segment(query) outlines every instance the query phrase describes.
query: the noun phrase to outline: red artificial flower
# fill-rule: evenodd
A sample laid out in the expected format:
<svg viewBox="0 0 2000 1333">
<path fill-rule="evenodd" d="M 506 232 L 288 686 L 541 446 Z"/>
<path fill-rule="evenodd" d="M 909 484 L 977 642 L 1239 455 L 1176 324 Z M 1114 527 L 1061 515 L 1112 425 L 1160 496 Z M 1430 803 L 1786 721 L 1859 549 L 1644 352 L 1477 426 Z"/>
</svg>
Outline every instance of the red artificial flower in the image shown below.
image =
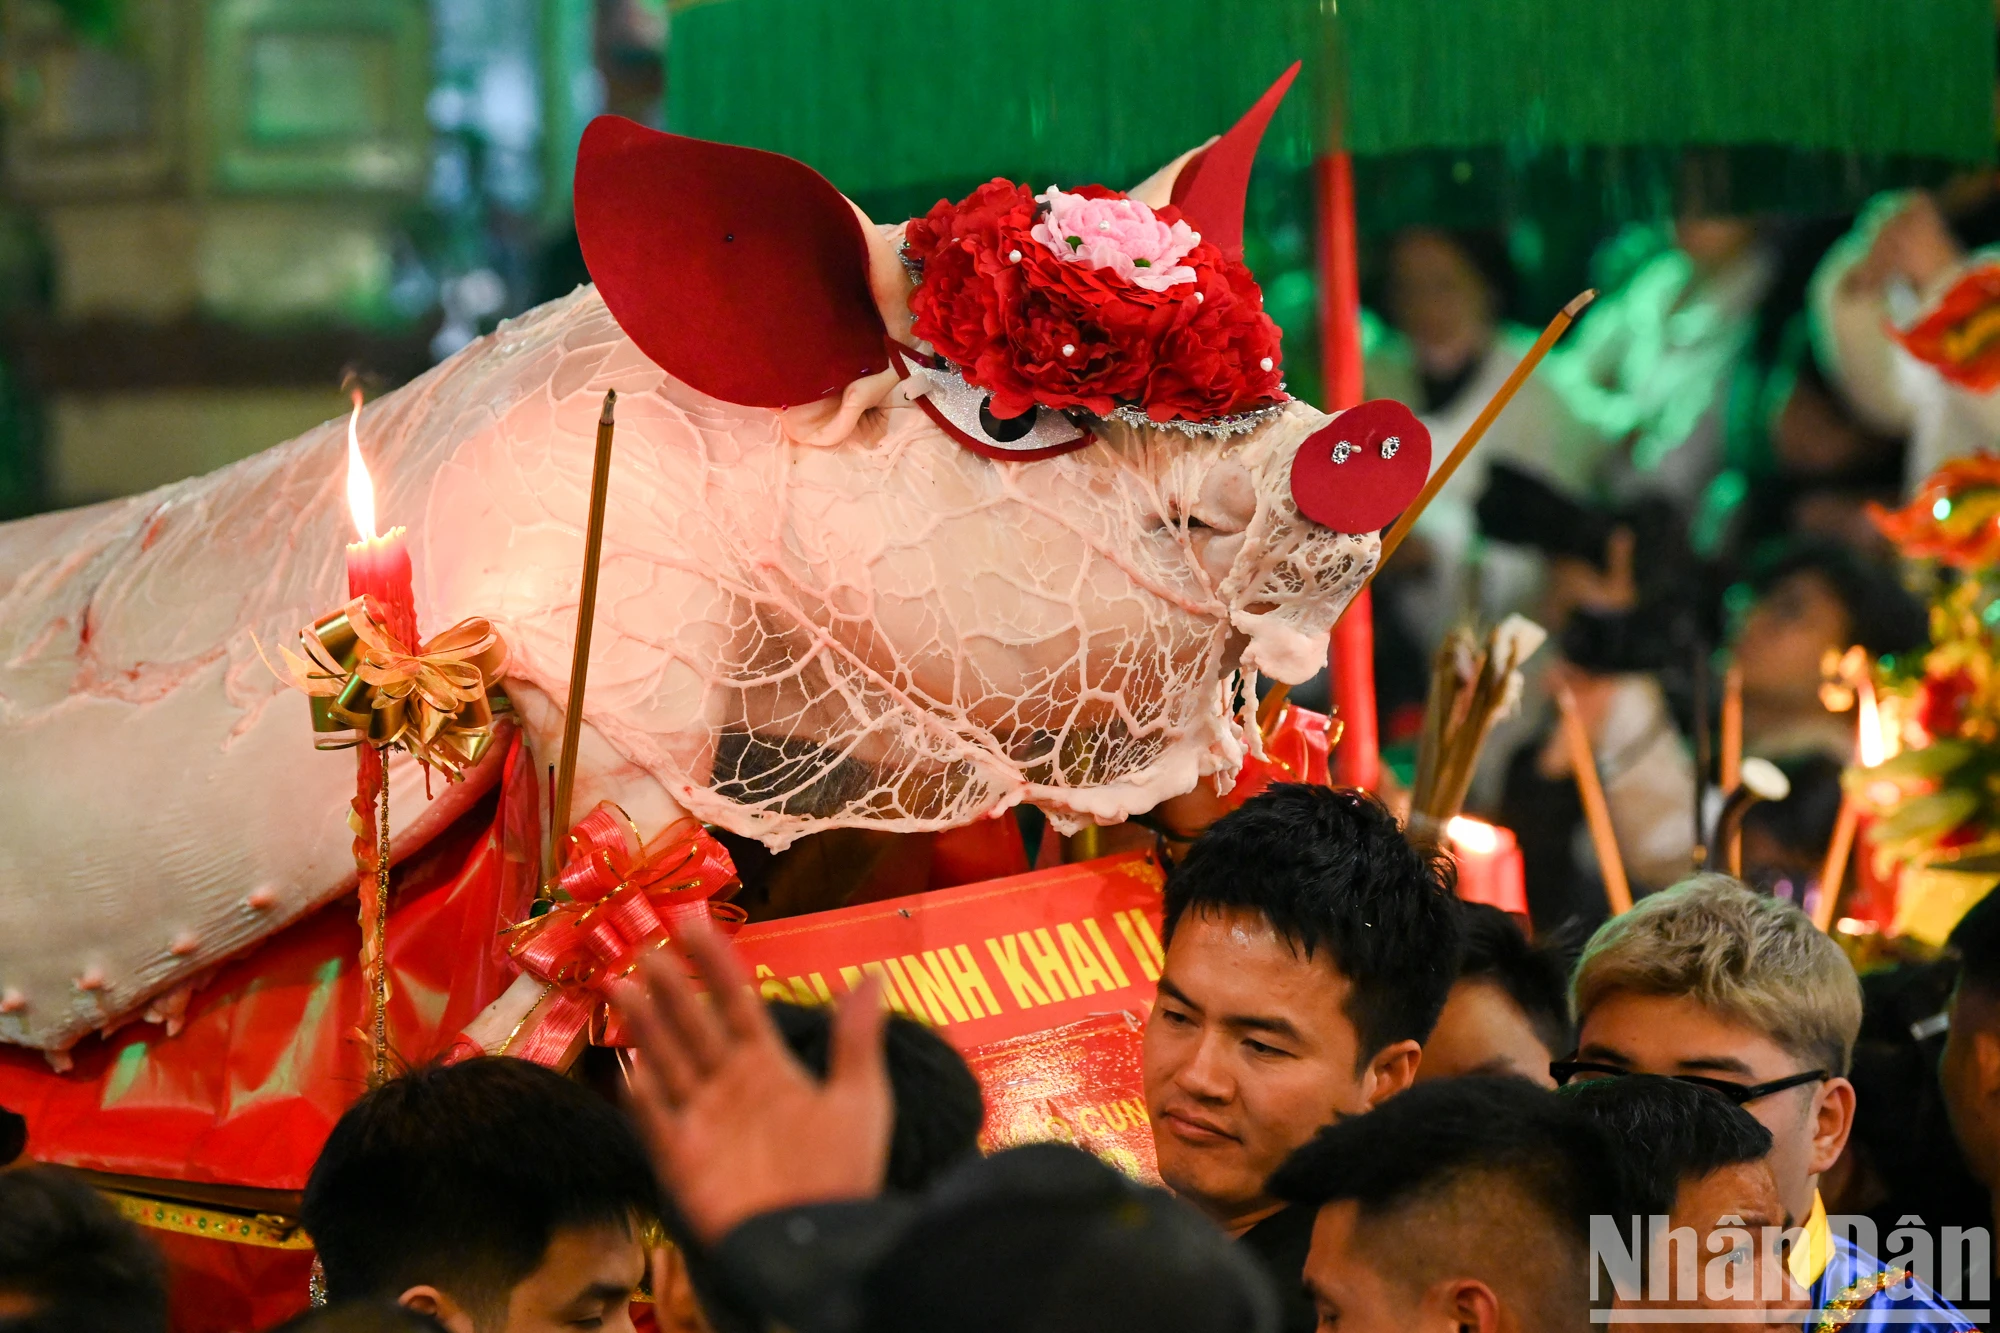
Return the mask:
<svg viewBox="0 0 2000 1333">
<path fill-rule="evenodd" d="M 1197 243 L 1177 260 L 1196 276 L 1156 290 L 1133 281 L 1119 269 L 1064 259 L 1030 233 L 1048 209 L 1029 188 L 996 178 L 956 204 L 944 201 L 906 228 L 907 251 L 922 264 L 922 278 L 911 298 L 915 334 L 960 368 L 967 381 L 991 393 L 993 415 L 1008 419 L 1039 405 L 1107 416 L 1121 404 L 1138 403 L 1156 420 L 1199 420 L 1280 401 L 1279 329 L 1261 310 L 1261 296 L 1247 269 L 1207 243 Z M 1073 194 L 1086 200 L 1123 200 L 1124 196 L 1101 187 L 1084 187 Z M 1166 229 L 1182 221 L 1169 206 L 1150 213 Z"/>
<path fill-rule="evenodd" d="M 1942 378 L 1978 393 L 1988 393 L 2000 387 L 2000 265 L 1983 264 L 1963 276 L 1944 293 L 1927 315 L 1907 330 L 1891 330 L 1893 335 L 1913 356 L 1935 368 Z"/>
<path fill-rule="evenodd" d="M 1946 675 L 1927 677 L 1920 689 L 1917 714 L 1917 722 L 1932 739 L 1955 736 L 1963 721 L 1966 705 L 1975 690 L 1975 682 L 1968 671 L 1958 669 Z"/>
<path fill-rule="evenodd" d="M 1977 568 L 2000 563 L 2000 458 L 1982 454 L 1950 460 L 1933 473 L 1906 506 L 1893 512 L 1871 502 L 1867 511 L 1874 524 L 1909 558 L 1933 557 L 1960 568 Z"/>
</svg>

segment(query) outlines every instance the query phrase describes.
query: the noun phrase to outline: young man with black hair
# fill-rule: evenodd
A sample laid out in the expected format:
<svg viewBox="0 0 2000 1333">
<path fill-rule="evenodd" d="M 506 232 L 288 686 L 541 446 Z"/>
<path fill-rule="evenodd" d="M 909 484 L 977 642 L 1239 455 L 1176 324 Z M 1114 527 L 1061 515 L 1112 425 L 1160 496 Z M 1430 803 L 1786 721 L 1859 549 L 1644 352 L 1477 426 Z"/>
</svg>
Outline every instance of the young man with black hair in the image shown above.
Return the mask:
<svg viewBox="0 0 2000 1333">
<path fill-rule="evenodd" d="M 1476 1076 L 1426 1083 L 1360 1116 L 1339 1121 L 1292 1155 L 1270 1181 L 1271 1193 L 1315 1212 L 1304 1276 L 1322 1328 L 1349 1333 L 1563 1333 L 1588 1327 L 1591 1217 L 1617 1214 L 1623 1206 L 1613 1147 L 1599 1127 L 1553 1093 L 1515 1078 Z"/>
<path fill-rule="evenodd" d="M 641 962 L 638 979 L 614 995 L 633 1036 L 632 1103 L 661 1180 L 693 1242 L 707 1250 L 735 1302 L 757 1312 L 760 1324 L 821 1333 L 1274 1333 L 1273 1295 L 1259 1267 L 1190 1208 L 1161 1190 L 1145 1188 L 1078 1149 L 1058 1144 L 1028 1145 L 963 1163 L 919 1198 L 882 1191 L 892 1166 L 896 1105 L 884 1050 L 881 982 L 871 977 L 841 1002 L 830 1024 L 825 1074 L 817 1077 L 793 1054 L 725 939 L 698 922 Z M 691 961 L 712 1000 L 698 996 L 688 974 Z"/>
<path fill-rule="evenodd" d="M 58 1167 L 31 1166 L 0 1172 L 0 1328 L 12 1333 L 166 1333 L 168 1322 L 165 1264 L 151 1244 L 86 1183 Z"/>
<path fill-rule="evenodd" d="M 1573 1040 L 1568 1008 L 1567 967 L 1556 948 L 1530 943 L 1512 916 L 1490 905 L 1466 902 L 1459 904 L 1465 928 L 1465 946 L 1458 975 L 1436 1025 L 1425 1044 L 1417 1075 L 1419 1081 L 1472 1074 L 1513 1074 L 1550 1088 L 1555 1085 L 1548 1066 L 1570 1051 Z"/>
<path fill-rule="evenodd" d="M 1387 808 L 1365 793 L 1282 783 L 1214 823 L 1170 876 L 1165 891 L 1165 964 L 1143 1042 L 1143 1075 L 1161 1175 L 1167 1185 L 1260 1255 L 1294 1303 L 1287 1328 L 1306 1313 L 1296 1294 L 1311 1227 L 1310 1214 L 1289 1210 L 1265 1182 L 1286 1157 L 1331 1121 L 1367 1110 L 1411 1085 L 1420 1056 L 1456 975 L 1461 925 L 1445 859 L 1414 849 Z"/>
<path fill-rule="evenodd" d="M 621 1111 L 587 1089 L 541 1066 L 500 1056 L 413 1071 L 366 1094 L 337 1122 L 307 1181 L 301 1220 L 316 1242 L 329 1300 L 387 1299 L 434 1318 L 452 1333 L 541 1333 L 586 1329 L 630 1333 L 629 1300 L 647 1271 L 642 1229 L 657 1213 L 657 1191 L 645 1152 Z"/>
<path fill-rule="evenodd" d="M 1753 1115 L 1712 1090 L 1659 1075 L 1631 1075 L 1572 1084 L 1561 1091 L 1565 1099 L 1603 1127 L 1616 1142 L 1629 1213 L 1616 1221 L 1625 1234 L 1635 1219 L 1640 1227 L 1641 1285 L 1620 1295 L 1620 1307 L 1676 1310 L 1672 1321 L 1681 1327 L 1696 1324 L 1702 1309 L 1718 1311 L 1714 1326 L 1766 1325 L 1796 1327 L 1807 1297 L 1785 1268 L 1783 1234 L 1796 1221 L 1785 1212 L 1768 1158 L 1774 1137 Z M 1665 1221 L 1657 1232 L 1649 1230 L 1655 1217 Z M 1709 1257 L 1726 1256 L 1718 1268 Z"/>
</svg>

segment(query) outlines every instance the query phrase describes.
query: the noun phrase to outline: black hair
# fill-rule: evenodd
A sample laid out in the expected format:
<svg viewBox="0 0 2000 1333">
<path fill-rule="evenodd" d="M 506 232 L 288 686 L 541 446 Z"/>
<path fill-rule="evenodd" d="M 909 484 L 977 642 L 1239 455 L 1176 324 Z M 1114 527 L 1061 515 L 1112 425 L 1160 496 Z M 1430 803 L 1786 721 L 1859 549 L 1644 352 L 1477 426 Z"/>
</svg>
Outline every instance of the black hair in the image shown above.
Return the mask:
<svg viewBox="0 0 2000 1333">
<path fill-rule="evenodd" d="M 958 1052 L 930 1027 L 900 1015 L 891 1015 L 885 1032 L 886 1060 L 895 1109 L 887 1176 L 889 1189 L 918 1194 L 951 1168 L 976 1154 L 985 1108 L 980 1084 Z M 767 1006 L 792 1053 L 816 1076 L 825 1078 L 830 1053 L 831 1012 L 823 1007 L 774 1002 Z"/>
<path fill-rule="evenodd" d="M 1961 988 L 1974 990 L 1986 997 L 2000 999 L 2000 892 L 1991 892 L 1975 903 L 1958 922 L 1949 935 L 1947 944 L 1958 965 L 1958 984 Z"/>
<path fill-rule="evenodd" d="M 1813 572 L 1825 581 L 1850 618 L 1850 638 L 1873 655 L 1905 653 L 1928 639 L 1928 614 L 1922 604 L 1900 585 L 1893 571 L 1863 557 L 1846 544 L 1822 538 L 1807 538 L 1786 543 L 1753 563 L 1749 583 L 1760 598 L 1780 582 L 1802 572 Z"/>
<path fill-rule="evenodd" d="M 1505 234 L 1498 228 L 1450 227 L 1416 225 L 1403 228 L 1391 237 L 1387 249 L 1392 254 L 1407 238 L 1432 237 L 1445 241 L 1460 253 L 1489 289 L 1495 318 L 1502 317 L 1514 306 L 1519 294 L 1520 280 Z"/>
<path fill-rule="evenodd" d="M 1323 944 L 1333 965 L 1352 985 L 1343 1009 L 1357 1031 L 1360 1059 L 1364 1062 L 1393 1042 L 1428 1038 L 1457 974 L 1461 935 L 1451 864 L 1444 852 L 1413 847 L 1386 806 L 1366 792 L 1307 784 L 1276 784 L 1211 825 L 1167 879 L 1163 938 L 1169 945 L 1184 914 L 1246 909 L 1259 913 L 1286 942 L 1309 959 Z"/>
<path fill-rule="evenodd" d="M 973 1160 L 942 1183 L 865 1285 L 869 1333 L 924 1333 L 941 1328 L 972 1333 L 1274 1333 L 1276 1304 L 1267 1279 L 1246 1254 L 1189 1206 L 1164 1191 L 1138 1185 L 1083 1151 L 1061 1144 L 1036 1144 Z"/>
<path fill-rule="evenodd" d="M 159 1254 L 137 1229 L 82 1180 L 58 1167 L 32 1166 L 0 1172 L 0 1296 L 26 1303 L 27 1313 L 0 1322 L 11 1333 L 165 1333 L 168 1323 L 165 1264 Z"/>
<path fill-rule="evenodd" d="M 1780 801 L 1762 801 L 1750 807 L 1743 817 L 1743 829 L 1760 831 L 1788 851 L 1822 858 L 1835 833 L 1843 796 L 1840 780 L 1842 763 L 1826 754 L 1809 753 L 1776 760 L 1776 765 L 1789 781 L 1789 794 Z"/>
<path fill-rule="evenodd" d="M 0 1167 L 5 1167 L 17 1159 L 25 1149 L 27 1138 L 26 1118 L 0 1105 Z"/>
<path fill-rule="evenodd" d="M 1544 1216 L 1528 1226 L 1587 1251 L 1592 1215 L 1620 1215 L 1621 1196 L 1612 1145 L 1599 1127 L 1553 1093 L 1514 1076 L 1472 1076 L 1419 1083 L 1366 1113 L 1335 1122 L 1291 1154 L 1268 1181 L 1267 1190 L 1280 1199 L 1312 1206 L 1351 1201 L 1359 1205 L 1364 1220 L 1382 1217 L 1405 1206 L 1463 1188 L 1483 1189 L 1501 1179 Z"/>
<path fill-rule="evenodd" d="M 1531 944 L 1513 916 L 1488 904 L 1461 902 L 1460 907 L 1465 929 L 1465 946 L 1458 978 L 1496 984 L 1526 1017 L 1538 1041 L 1558 1058 L 1572 1049 L 1573 1032 L 1568 993 L 1568 967 L 1558 947 Z"/>
<path fill-rule="evenodd" d="M 300 1219 L 315 1241 L 331 1300 L 394 1299 L 411 1285 L 432 1284 L 471 1308 L 492 1308 L 540 1265 L 557 1230 L 603 1224 L 637 1224 L 658 1215 L 658 1193 L 647 1157 L 622 1111 L 589 1089 L 537 1064 L 504 1057 L 479 1057 L 458 1064 L 417 1069 L 366 1094 L 338 1120 L 308 1178 Z"/>
<path fill-rule="evenodd" d="M 1619 1166 L 1629 1212 L 1648 1217 L 1669 1215 L 1680 1186 L 1728 1166 L 1761 1160 L 1772 1148 L 1772 1133 L 1748 1112 L 1712 1090 L 1663 1076 L 1635 1075 L 1571 1083 L 1560 1090 L 1561 1097 L 1598 1124 L 1619 1144 Z"/>
<path fill-rule="evenodd" d="M 444 1326 L 431 1317 L 392 1302 L 382 1301 L 344 1303 L 308 1311 L 273 1329 L 269 1333 L 445 1333 Z"/>
</svg>

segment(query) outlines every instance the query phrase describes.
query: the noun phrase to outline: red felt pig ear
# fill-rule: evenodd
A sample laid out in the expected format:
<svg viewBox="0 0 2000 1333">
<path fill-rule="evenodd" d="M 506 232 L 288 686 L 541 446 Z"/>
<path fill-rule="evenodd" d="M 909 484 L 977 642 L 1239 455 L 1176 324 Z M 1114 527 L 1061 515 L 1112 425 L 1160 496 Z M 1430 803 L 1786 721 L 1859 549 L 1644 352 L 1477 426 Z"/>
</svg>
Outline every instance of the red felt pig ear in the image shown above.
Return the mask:
<svg viewBox="0 0 2000 1333">
<path fill-rule="evenodd" d="M 1191 226 L 1230 257 L 1240 259 L 1243 251 L 1243 219 L 1251 168 L 1267 124 L 1301 68 L 1296 60 L 1227 133 L 1188 161 L 1176 178 L 1170 199 Z"/>
<path fill-rule="evenodd" d="M 1341 413 L 1303 442 L 1294 458 L 1291 473 L 1292 496 L 1301 513 L 1314 522 L 1338 532 L 1361 534 L 1380 530 L 1394 520 L 1418 495 L 1429 476 L 1432 448 L 1430 433 L 1405 405 L 1391 400 L 1372 400 Z"/>
<path fill-rule="evenodd" d="M 782 408 L 818 401 L 886 368 L 885 329 L 869 285 L 867 247 L 856 212 L 831 183 L 803 164 L 780 155 L 663 133 L 615 116 L 599 116 L 587 127 L 579 150 L 574 187 L 577 233 L 587 267 L 618 326 L 660 367 L 699 392 L 739 405 Z"/>
</svg>

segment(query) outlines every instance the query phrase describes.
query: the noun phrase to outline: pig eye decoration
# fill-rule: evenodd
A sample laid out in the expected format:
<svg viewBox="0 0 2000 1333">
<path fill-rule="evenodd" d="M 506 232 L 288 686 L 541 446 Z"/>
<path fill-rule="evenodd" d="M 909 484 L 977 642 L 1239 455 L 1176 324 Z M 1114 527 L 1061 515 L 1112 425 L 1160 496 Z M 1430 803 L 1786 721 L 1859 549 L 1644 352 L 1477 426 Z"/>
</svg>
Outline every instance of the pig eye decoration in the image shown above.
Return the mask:
<svg viewBox="0 0 2000 1333">
<path fill-rule="evenodd" d="M 913 398 L 934 423 L 971 451 L 994 460 L 1025 462 L 1056 456 L 1087 445 L 1095 437 L 1063 411 L 1035 404 L 1012 418 L 995 414 L 993 395 L 967 382 L 957 370 L 939 359 L 927 365 L 918 355 L 892 342 L 889 348 L 892 361 L 905 378 L 913 381 Z"/>
</svg>

